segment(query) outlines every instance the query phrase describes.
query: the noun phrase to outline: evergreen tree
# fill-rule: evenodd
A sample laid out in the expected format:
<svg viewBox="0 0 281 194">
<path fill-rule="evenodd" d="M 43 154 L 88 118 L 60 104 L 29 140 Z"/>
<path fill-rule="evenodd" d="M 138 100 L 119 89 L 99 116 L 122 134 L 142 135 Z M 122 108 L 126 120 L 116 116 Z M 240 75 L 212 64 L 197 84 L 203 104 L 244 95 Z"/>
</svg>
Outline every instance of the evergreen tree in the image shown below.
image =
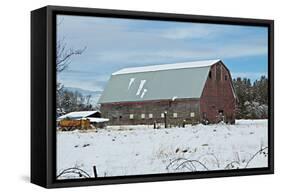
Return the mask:
<svg viewBox="0 0 281 194">
<path fill-rule="evenodd" d="M 233 79 L 233 83 L 235 91 L 238 98 L 237 117 L 239 119 L 250 119 L 267 118 L 268 114 L 268 80 L 265 76 L 261 76 L 259 80 L 255 80 L 253 84 L 252 84 L 250 79 L 248 78 L 244 78 L 238 77 L 237 79 Z"/>
</svg>

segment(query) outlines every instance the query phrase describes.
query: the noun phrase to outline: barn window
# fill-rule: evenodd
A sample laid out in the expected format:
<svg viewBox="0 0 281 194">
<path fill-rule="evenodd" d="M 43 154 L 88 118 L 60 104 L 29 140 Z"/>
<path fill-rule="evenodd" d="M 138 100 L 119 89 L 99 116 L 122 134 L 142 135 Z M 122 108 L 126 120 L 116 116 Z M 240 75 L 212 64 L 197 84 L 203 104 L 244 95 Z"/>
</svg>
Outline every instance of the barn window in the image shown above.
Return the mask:
<svg viewBox="0 0 281 194">
<path fill-rule="evenodd" d="M 145 119 L 145 114 L 141 114 L 141 118 L 144 119 Z"/>
<path fill-rule="evenodd" d="M 195 113 L 193 112 L 191 112 L 190 115 L 190 117 L 195 117 Z"/>
<path fill-rule="evenodd" d="M 130 114 L 129 117 L 130 119 L 134 119 L 134 114 Z"/>
<path fill-rule="evenodd" d="M 173 113 L 173 117 L 176 118 L 177 118 L 178 114 L 177 116 L 177 113 Z"/>
<path fill-rule="evenodd" d="M 213 72 L 209 71 L 209 76 L 210 80 L 212 77 L 212 73 Z"/>
<path fill-rule="evenodd" d="M 149 118 L 153 118 L 153 114 L 150 113 L 149 116 Z"/>
<path fill-rule="evenodd" d="M 165 117 L 164 113 L 161 113 L 161 118 L 164 118 Z"/>
<path fill-rule="evenodd" d="M 227 75 L 225 75 L 225 80 L 227 80 Z"/>
</svg>

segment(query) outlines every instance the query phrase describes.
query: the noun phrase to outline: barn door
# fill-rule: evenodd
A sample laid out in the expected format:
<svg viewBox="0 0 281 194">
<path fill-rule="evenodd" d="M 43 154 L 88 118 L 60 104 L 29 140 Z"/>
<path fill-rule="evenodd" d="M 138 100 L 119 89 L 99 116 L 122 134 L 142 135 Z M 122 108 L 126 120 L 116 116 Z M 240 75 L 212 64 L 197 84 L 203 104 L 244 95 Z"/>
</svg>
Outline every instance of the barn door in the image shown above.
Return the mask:
<svg viewBox="0 0 281 194">
<path fill-rule="evenodd" d="M 222 110 L 218 110 L 218 122 L 224 121 L 225 116 L 224 115 L 224 111 Z"/>
</svg>

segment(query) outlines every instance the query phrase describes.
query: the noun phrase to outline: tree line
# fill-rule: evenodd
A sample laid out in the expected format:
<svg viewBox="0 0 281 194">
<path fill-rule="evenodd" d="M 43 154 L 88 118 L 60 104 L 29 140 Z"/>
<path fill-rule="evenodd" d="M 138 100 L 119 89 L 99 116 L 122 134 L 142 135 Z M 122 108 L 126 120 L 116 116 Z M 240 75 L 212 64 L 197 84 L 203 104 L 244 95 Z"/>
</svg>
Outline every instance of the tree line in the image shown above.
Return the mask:
<svg viewBox="0 0 281 194">
<path fill-rule="evenodd" d="M 237 106 L 236 117 L 238 119 L 264 119 L 268 118 L 268 79 L 266 76 L 262 76 L 251 84 L 251 80 L 248 78 L 243 78 L 239 77 L 235 79 L 233 79 L 233 84 L 238 100 Z"/>
<path fill-rule="evenodd" d="M 77 91 L 70 91 L 64 88 L 63 85 L 59 84 L 58 85 L 60 86 L 57 86 L 57 101 L 56 99 L 57 105 L 57 112 L 62 114 L 65 113 L 76 111 L 84 111 L 95 110 L 98 108 L 95 106 L 91 103 L 92 97 L 91 95 L 84 95 Z"/>
</svg>

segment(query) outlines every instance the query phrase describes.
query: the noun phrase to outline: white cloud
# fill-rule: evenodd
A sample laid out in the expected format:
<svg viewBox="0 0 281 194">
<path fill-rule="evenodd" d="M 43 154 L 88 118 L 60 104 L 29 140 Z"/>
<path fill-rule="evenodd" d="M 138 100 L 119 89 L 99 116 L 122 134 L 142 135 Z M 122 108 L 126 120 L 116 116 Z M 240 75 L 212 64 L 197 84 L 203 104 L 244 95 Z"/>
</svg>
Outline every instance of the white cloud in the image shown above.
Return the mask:
<svg viewBox="0 0 281 194">
<path fill-rule="evenodd" d="M 97 75 L 93 72 L 73 71 L 65 71 L 63 72 L 58 74 L 58 82 L 62 83 L 65 87 L 72 87 L 79 88 L 92 91 L 103 91 L 104 86 L 107 81 L 108 81 L 110 77 L 111 76 L 107 74 L 105 75 Z"/>
<path fill-rule="evenodd" d="M 90 81 L 90 80 L 86 82 L 83 82 L 78 80 L 74 80 L 64 79 L 63 82 L 64 87 L 69 87 L 78 88 L 91 91 L 103 91 L 104 87 L 94 81 Z"/>
<path fill-rule="evenodd" d="M 251 34 L 241 26 L 218 25 L 208 24 L 182 23 L 183 22 L 174 23 L 173 27 L 168 25 L 164 27 L 158 28 L 153 26 L 147 27 L 140 27 L 136 24 L 152 24 L 147 21 L 127 20 L 93 18 L 77 17 L 76 16 L 71 18 L 65 17 L 64 24 L 60 26 L 61 30 L 60 34 L 66 34 L 69 38 L 69 45 L 75 48 L 79 48 L 86 45 L 87 49 L 83 56 L 75 59 L 77 62 L 72 65 L 79 69 L 83 60 L 89 63 L 102 66 L 113 63 L 120 64 L 134 62 L 141 59 L 144 63 L 152 63 L 155 61 L 163 61 L 163 59 L 180 60 L 203 58 L 227 58 L 262 55 L 267 53 L 267 44 L 265 39 L 255 35 Z M 241 35 L 241 28 L 243 33 Z"/>
<path fill-rule="evenodd" d="M 163 60 L 167 60 L 168 64 L 171 61 L 182 61 L 186 60 L 207 59 L 212 59 L 216 58 L 223 59 L 240 57 L 264 55 L 268 53 L 267 47 L 260 45 L 253 46 L 250 44 L 246 44 L 248 45 L 238 43 L 236 44 L 222 46 L 218 46 L 210 44 L 206 44 L 204 48 L 191 47 L 174 49 L 164 48 L 161 49 L 139 50 L 128 51 L 126 50 L 100 52 L 96 59 L 96 60 L 101 61 L 107 61 L 108 63 L 112 63 L 116 62 L 117 63 L 123 61 L 129 64 L 141 63 L 145 65 L 147 63 L 152 63 L 163 62 Z"/>
<path fill-rule="evenodd" d="M 201 25 L 200 26 L 196 25 L 194 25 L 190 27 L 185 27 L 169 29 L 165 30 L 161 32 L 161 36 L 166 38 L 175 39 L 189 39 L 206 38 L 210 38 L 218 33 L 219 33 L 220 30 L 219 29 L 207 28 Z"/>
</svg>

